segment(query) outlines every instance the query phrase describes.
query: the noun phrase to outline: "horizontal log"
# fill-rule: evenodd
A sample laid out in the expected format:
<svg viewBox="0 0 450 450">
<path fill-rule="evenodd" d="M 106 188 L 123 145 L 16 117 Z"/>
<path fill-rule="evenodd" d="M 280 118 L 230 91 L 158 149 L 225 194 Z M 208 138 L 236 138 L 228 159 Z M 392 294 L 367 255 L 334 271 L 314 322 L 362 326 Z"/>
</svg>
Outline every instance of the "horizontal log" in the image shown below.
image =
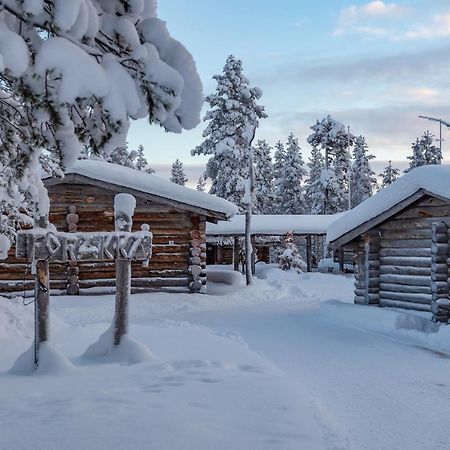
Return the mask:
<svg viewBox="0 0 450 450">
<path fill-rule="evenodd" d="M 380 302 L 381 299 L 400 300 L 406 302 L 425 304 L 431 304 L 432 298 L 432 294 L 412 293 L 396 292 L 380 290 Z"/>
<path fill-rule="evenodd" d="M 420 218 L 402 218 L 398 216 L 395 218 L 393 218 L 386 222 L 382 225 L 380 227 L 382 233 L 386 230 L 412 230 L 427 229 L 431 230 L 432 223 L 437 222 L 443 222 L 444 220 L 448 220 L 448 216 L 435 217 L 427 218 L 426 217 Z"/>
<path fill-rule="evenodd" d="M 384 298 L 380 298 L 379 305 L 383 307 L 391 307 L 412 310 L 423 311 L 427 312 L 431 312 L 431 306 L 427 304 L 414 303 Z"/>
<path fill-rule="evenodd" d="M 421 206 L 409 207 L 395 218 L 401 219 L 418 218 L 428 218 L 435 219 L 437 223 L 440 221 L 434 218 L 445 216 L 450 216 L 450 207 L 447 205 L 423 205 Z"/>
<path fill-rule="evenodd" d="M 431 241 L 429 246 L 425 248 L 385 248 L 381 249 L 380 253 L 380 257 L 392 256 L 409 257 L 431 257 Z"/>
<path fill-rule="evenodd" d="M 431 226 L 424 229 L 389 229 L 383 230 L 381 235 L 381 239 L 391 240 L 414 239 L 424 239 L 431 240 L 432 233 Z M 448 240 L 447 231 L 443 231 L 438 233 L 439 239 L 443 239 L 443 243 Z"/>
<path fill-rule="evenodd" d="M 434 241 L 431 245 L 431 251 L 432 255 L 445 255 L 447 256 L 449 252 L 449 248 L 448 244 L 438 243 L 434 243 Z"/>
<path fill-rule="evenodd" d="M 354 302 L 355 304 L 368 305 L 377 305 L 379 301 L 379 299 L 378 295 L 376 296 L 372 296 L 372 298 L 371 299 L 369 295 L 369 303 L 366 303 L 366 301 L 365 297 L 359 296 L 355 296 L 354 298 Z"/>
<path fill-rule="evenodd" d="M 380 279 L 381 283 L 388 283 L 409 285 L 416 286 L 430 286 L 432 281 L 430 277 L 426 276 L 399 275 L 395 274 L 380 274 Z"/>
<path fill-rule="evenodd" d="M 386 265 L 382 265 L 380 268 L 380 274 L 390 274 L 420 276 L 431 276 L 431 265 L 428 267 L 401 266 Z M 446 274 L 449 267 L 445 264 L 436 264 L 436 271 L 439 273 Z"/>
<path fill-rule="evenodd" d="M 427 239 L 404 239 L 394 240 L 382 239 L 380 243 L 381 248 L 429 248 L 431 244 L 431 240 Z"/>
<path fill-rule="evenodd" d="M 355 288 L 354 292 L 356 296 L 365 296 L 366 290 L 363 288 Z M 368 294 L 371 295 L 371 294 L 378 295 L 379 291 L 379 289 L 377 288 L 368 288 Z M 375 298 L 374 296 L 373 298 Z"/>
<path fill-rule="evenodd" d="M 402 266 L 425 267 L 431 267 L 431 257 L 416 257 L 410 256 L 406 257 L 404 256 L 400 256 L 396 257 L 392 256 L 393 257 L 381 257 L 381 266 L 392 266 L 390 265 L 398 266 Z M 443 257 L 441 261 L 435 261 L 438 263 L 445 263 L 447 259 Z"/>
<path fill-rule="evenodd" d="M 391 283 L 380 283 L 380 290 L 383 291 L 413 293 L 432 294 L 433 290 L 432 285 L 428 286 L 422 286 L 410 285 Z M 445 282 L 437 282 L 436 285 L 436 292 L 441 293 L 448 293 L 448 284 Z"/>
</svg>

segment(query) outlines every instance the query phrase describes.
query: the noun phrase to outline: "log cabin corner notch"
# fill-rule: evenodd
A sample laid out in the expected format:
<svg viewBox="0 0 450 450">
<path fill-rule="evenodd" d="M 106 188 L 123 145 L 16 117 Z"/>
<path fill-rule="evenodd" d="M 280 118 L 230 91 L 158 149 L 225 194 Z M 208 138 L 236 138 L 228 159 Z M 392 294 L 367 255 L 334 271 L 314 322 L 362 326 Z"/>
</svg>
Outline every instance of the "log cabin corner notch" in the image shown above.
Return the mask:
<svg viewBox="0 0 450 450">
<path fill-rule="evenodd" d="M 237 213 L 237 207 L 228 201 L 178 185 L 150 174 L 98 160 L 80 160 L 68 172 L 65 178 L 48 178 L 44 180 L 50 199 L 50 221 L 58 231 L 75 232 L 114 231 L 114 196 L 118 193 L 129 193 L 137 199 L 133 225 L 133 230 L 139 230 L 142 224 L 148 223 L 154 236 L 153 247 L 153 257 L 147 269 L 137 262 L 132 266 L 132 291 L 205 292 L 207 283 L 205 274 L 206 254 L 206 223 L 227 220 Z M 113 293 L 115 284 L 114 265 L 109 261 L 87 259 L 79 262 L 57 262 L 50 264 L 51 289 L 53 294 L 68 294 Z M 32 276 L 27 269 L 26 261 L 15 258 L 12 248 L 8 259 L 0 262 L 0 295 L 16 295 L 24 290 L 31 295 L 33 288 Z"/>
<path fill-rule="evenodd" d="M 412 171 L 358 206 L 333 223 L 327 234 L 332 249 L 342 246 L 355 252 L 357 263 L 355 274 L 355 303 L 411 309 L 432 312 L 435 321 L 447 322 L 450 317 L 448 262 L 449 253 L 450 197 L 450 166 L 423 166 Z"/>
</svg>

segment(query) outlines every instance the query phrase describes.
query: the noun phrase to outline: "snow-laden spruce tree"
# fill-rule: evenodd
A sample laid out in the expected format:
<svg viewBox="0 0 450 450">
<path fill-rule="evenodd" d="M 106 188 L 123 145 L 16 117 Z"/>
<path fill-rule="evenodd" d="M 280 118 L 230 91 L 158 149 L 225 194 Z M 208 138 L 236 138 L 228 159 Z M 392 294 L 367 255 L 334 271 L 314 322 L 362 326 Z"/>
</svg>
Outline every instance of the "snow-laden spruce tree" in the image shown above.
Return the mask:
<svg viewBox="0 0 450 450">
<path fill-rule="evenodd" d="M 438 165 L 442 163 L 442 152 L 438 146 L 434 145 L 435 137 L 433 134 L 428 131 L 426 131 L 420 139 L 420 143 L 423 150 L 423 154 L 427 165 Z"/>
<path fill-rule="evenodd" d="M 204 142 L 191 151 L 192 155 L 212 155 L 207 164 L 207 176 L 212 180 L 211 193 L 237 204 L 243 212 L 247 205 L 245 195 L 246 185 L 249 175 L 249 148 L 260 119 L 266 117 L 265 108 L 257 104 L 262 94 L 259 88 L 249 86 L 249 81 L 243 74 L 242 62 L 231 54 L 227 59 L 222 74 L 213 77 L 217 82 L 216 92 L 205 98 L 211 109 L 206 113 L 204 120 L 209 122 L 203 133 Z"/>
<path fill-rule="evenodd" d="M 52 0 L 10 0 L 1 2 L 0 29 L 0 121 L 2 140 L 0 151 L 0 232 L 12 237 L 18 221 L 31 223 L 31 219 L 47 215 L 49 203 L 39 175 L 39 157 L 43 148 L 56 163 L 60 174 L 79 157 L 82 145 L 94 152 L 108 152 L 124 144 L 131 119 L 148 118 L 149 122 L 159 124 L 168 131 L 177 132 L 195 127 L 198 123 L 202 100 L 202 87 L 193 59 L 186 49 L 168 34 L 165 23 L 156 17 L 156 3 L 152 0 L 80 0 L 74 1 Z"/>
<path fill-rule="evenodd" d="M 137 151 L 128 149 L 128 144 L 126 143 L 116 148 L 110 152 L 102 155 L 104 159 L 108 162 L 119 165 L 131 168 L 135 168 L 136 165 Z"/>
<path fill-rule="evenodd" d="M 284 144 L 279 140 L 275 145 L 274 160 L 273 164 L 274 178 L 273 184 L 274 188 L 274 199 L 273 212 L 276 214 L 282 214 L 281 209 L 280 199 L 278 195 L 278 188 L 277 188 L 281 181 L 284 164 L 285 152 Z"/>
<path fill-rule="evenodd" d="M 408 172 L 413 169 L 421 166 L 426 165 L 426 161 L 424 153 L 424 149 L 419 138 L 417 138 L 415 142 L 412 143 L 412 155 L 411 155 L 407 157 L 410 161 L 410 163 L 409 168 L 404 171 Z"/>
<path fill-rule="evenodd" d="M 375 156 L 368 153 L 368 146 L 363 136 L 359 136 L 355 138 L 353 153 L 353 161 L 351 175 L 351 204 L 352 208 L 356 206 L 373 195 L 373 187 L 376 186 L 377 181 L 375 177 L 375 173 L 370 169 L 369 161 L 375 158 Z"/>
<path fill-rule="evenodd" d="M 271 155 L 271 148 L 265 140 L 259 140 L 253 149 L 253 158 L 255 169 L 255 198 L 253 206 L 253 213 L 258 214 L 271 214 L 273 211 L 273 204 L 274 198 L 273 187 L 274 173 Z"/>
<path fill-rule="evenodd" d="M 326 186 L 323 176 L 325 169 L 325 165 L 324 158 L 321 152 L 317 147 L 313 147 L 308 164 L 309 170 L 308 177 L 305 183 L 305 204 L 308 214 L 325 214 L 325 192 Z"/>
<path fill-rule="evenodd" d="M 206 181 L 206 176 L 204 173 L 199 176 L 199 177 L 196 188 L 197 191 L 203 192 L 205 191 Z"/>
<path fill-rule="evenodd" d="M 277 179 L 276 194 L 278 201 L 279 214 L 301 214 L 305 213 L 303 180 L 307 173 L 305 168 L 297 138 L 291 133 L 288 138 L 285 148 L 283 163 L 279 179 Z"/>
<path fill-rule="evenodd" d="M 400 171 L 392 166 L 392 162 L 390 160 L 388 164 L 388 165 L 380 175 L 381 178 L 382 176 L 381 188 L 385 188 L 387 186 L 391 184 L 397 179 L 399 178 L 400 172 Z"/>
<path fill-rule="evenodd" d="M 325 205 L 324 210 L 325 214 L 331 214 L 343 211 L 348 209 L 348 201 L 349 171 L 351 163 L 349 149 L 353 143 L 354 139 L 353 135 L 348 132 L 343 124 L 329 116 L 317 122 L 311 126 L 312 133 L 308 138 L 308 143 L 315 147 L 324 151 L 325 157 L 325 169 L 322 174 L 322 178 L 325 183 Z"/>
<path fill-rule="evenodd" d="M 170 181 L 179 185 L 180 185 L 184 186 L 188 180 L 188 179 L 185 174 L 183 166 L 183 163 L 177 158 L 175 162 L 172 164 Z"/>
<path fill-rule="evenodd" d="M 281 252 L 278 258 L 278 262 L 280 269 L 285 270 L 294 270 L 300 273 L 306 270 L 306 265 L 302 258 L 300 254 L 297 246 L 294 241 L 294 236 L 292 232 L 285 233 L 283 240 L 283 247 Z"/>
</svg>

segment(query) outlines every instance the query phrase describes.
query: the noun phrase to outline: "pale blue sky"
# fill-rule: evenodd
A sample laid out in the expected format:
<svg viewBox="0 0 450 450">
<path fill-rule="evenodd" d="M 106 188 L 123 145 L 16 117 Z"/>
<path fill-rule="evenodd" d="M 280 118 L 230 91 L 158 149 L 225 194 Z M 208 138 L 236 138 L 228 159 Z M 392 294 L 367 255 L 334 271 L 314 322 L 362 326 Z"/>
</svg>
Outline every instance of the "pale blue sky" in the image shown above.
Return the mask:
<svg viewBox="0 0 450 450">
<path fill-rule="evenodd" d="M 292 131 L 298 135 L 306 160 L 310 150 L 305 141 L 311 124 L 318 118 L 329 113 L 350 126 L 354 134 L 365 134 L 373 153 L 380 159 L 403 160 L 409 152 L 410 143 L 428 127 L 437 134 L 438 128 L 417 118 L 419 114 L 441 116 L 450 120 L 450 0 L 367 1 L 330 0 L 326 1 L 288 0 L 159 0 L 159 17 L 166 20 L 171 34 L 182 42 L 194 56 L 203 82 L 205 95 L 213 91 L 215 86 L 211 77 L 222 70 L 226 57 L 231 53 L 243 60 L 245 72 L 252 84 L 260 87 L 264 93 L 261 100 L 270 117 L 262 122 L 257 137 L 266 138 L 271 144 L 284 139 Z M 130 146 L 144 145 L 149 160 L 160 168 L 179 157 L 186 165 L 203 163 L 205 158 L 190 156 L 190 152 L 202 139 L 203 122 L 194 130 L 178 135 L 169 134 L 141 120 L 132 126 L 129 136 Z M 444 143 L 445 155 L 450 160 L 450 132 L 445 132 L 449 142 Z"/>
</svg>

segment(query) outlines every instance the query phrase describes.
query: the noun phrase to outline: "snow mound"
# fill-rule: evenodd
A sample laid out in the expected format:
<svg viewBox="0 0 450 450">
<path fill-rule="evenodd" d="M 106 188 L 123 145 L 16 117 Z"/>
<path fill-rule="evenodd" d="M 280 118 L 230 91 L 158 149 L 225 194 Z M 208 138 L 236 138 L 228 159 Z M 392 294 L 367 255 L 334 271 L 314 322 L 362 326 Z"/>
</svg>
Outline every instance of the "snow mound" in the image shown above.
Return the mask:
<svg viewBox="0 0 450 450">
<path fill-rule="evenodd" d="M 398 316 L 395 323 L 395 327 L 397 330 L 401 329 L 418 331 L 427 334 L 432 333 L 436 333 L 439 331 L 440 325 L 437 323 L 432 322 L 429 318 L 424 317 L 414 314 L 405 313 Z"/>
<path fill-rule="evenodd" d="M 209 267 L 207 269 L 207 276 L 208 282 L 220 283 L 238 287 L 240 286 L 244 286 L 245 283 L 243 275 L 239 272 L 232 270 L 225 270 L 227 269 L 222 270 L 215 268 L 213 269 Z"/>
<path fill-rule="evenodd" d="M 128 335 L 122 336 L 120 344 L 117 346 L 113 345 L 113 335 L 114 327 L 112 324 L 99 338 L 96 342 L 89 346 L 81 358 L 92 362 L 95 361 L 106 363 L 118 363 L 124 365 L 131 365 L 146 362 L 154 358 L 153 357 L 149 349 L 143 344 L 134 339 Z"/>
<path fill-rule="evenodd" d="M 23 376 L 35 374 L 42 375 L 63 375 L 72 373 L 76 371 L 76 369 L 70 361 L 56 348 L 50 342 L 44 342 L 40 344 L 39 357 L 39 364 L 37 368 L 35 367 L 34 360 L 34 343 L 23 353 L 19 356 L 10 370 L 9 373 L 13 375 L 21 375 Z"/>
<path fill-rule="evenodd" d="M 34 334 L 34 314 L 32 306 L 24 306 L 21 298 L 7 299 L 0 296 L 0 342 L 11 340 L 18 341 L 31 340 Z"/>
</svg>

